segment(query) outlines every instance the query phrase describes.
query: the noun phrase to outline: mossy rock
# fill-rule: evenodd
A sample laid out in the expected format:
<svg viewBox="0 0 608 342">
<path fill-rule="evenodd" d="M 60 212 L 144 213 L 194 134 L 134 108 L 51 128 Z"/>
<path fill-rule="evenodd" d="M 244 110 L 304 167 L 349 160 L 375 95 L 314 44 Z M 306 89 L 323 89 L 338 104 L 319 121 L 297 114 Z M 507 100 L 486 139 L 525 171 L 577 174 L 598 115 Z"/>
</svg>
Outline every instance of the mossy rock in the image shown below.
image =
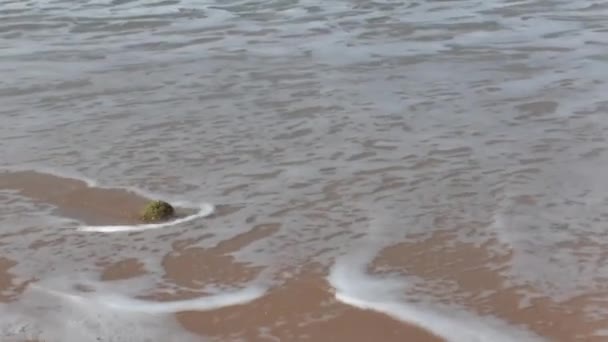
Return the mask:
<svg viewBox="0 0 608 342">
<path fill-rule="evenodd" d="M 159 200 L 148 202 L 141 214 L 141 219 L 146 222 L 152 222 L 165 221 L 173 217 L 175 213 L 174 209 L 169 203 Z"/>
</svg>

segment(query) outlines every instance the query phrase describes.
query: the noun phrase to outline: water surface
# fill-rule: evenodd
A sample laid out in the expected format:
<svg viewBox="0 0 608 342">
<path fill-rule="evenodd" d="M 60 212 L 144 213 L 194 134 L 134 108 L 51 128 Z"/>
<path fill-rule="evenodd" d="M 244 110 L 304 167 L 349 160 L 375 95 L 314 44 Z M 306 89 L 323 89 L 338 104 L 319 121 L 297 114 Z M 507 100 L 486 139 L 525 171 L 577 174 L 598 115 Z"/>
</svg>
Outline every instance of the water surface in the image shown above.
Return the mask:
<svg viewBox="0 0 608 342">
<path fill-rule="evenodd" d="M 608 337 L 608 266 L 606 147 L 608 6 L 600 1 L 300 1 L 37 1 L 0 1 L 0 158 L 5 174 L 0 175 L 0 336 L 7 341 L 207 341 L 404 341 L 605 341 Z M 110 233 L 82 231 L 82 212 L 67 213 L 61 195 L 81 206 L 69 185 L 82 181 L 97 189 L 116 188 L 196 206 L 210 202 L 220 208 L 213 215 L 154 230 Z M 24 170 L 37 170 L 41 186 L 28 192 L 12 180 Z M 47 187 L 67 190 L 51 203 L 43 201 Z M 136 208 L 132 199 L 108 200 L 110 208 Z"/>
</svg>

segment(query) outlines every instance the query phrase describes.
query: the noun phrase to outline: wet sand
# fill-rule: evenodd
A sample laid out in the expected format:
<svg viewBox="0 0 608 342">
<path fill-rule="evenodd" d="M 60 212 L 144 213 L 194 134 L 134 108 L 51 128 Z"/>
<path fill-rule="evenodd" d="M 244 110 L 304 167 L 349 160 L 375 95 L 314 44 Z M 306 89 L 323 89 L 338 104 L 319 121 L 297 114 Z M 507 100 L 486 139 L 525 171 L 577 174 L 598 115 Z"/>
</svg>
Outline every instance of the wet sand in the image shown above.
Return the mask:
<svg viewBox="0 0 608 342">
<path fill-rule="evenodd" d="M 374 261 L 374 267 L 385 270 L 390 269 L 403 274 L 414 274 L 424 279 L 428 284 L 430 292 L 419 288 L 420 294 L 433 295 L 433 286 L 446 287 L 442 292 L 448 296 L 439 297 L 439 301 L 445 304 L 458 304 L 482 316 L 492 315 L 518 326 L 523 326 L 552 341 L 578 341 L 599 342 L 606 341 L 606 336 L 596 335 L 608 326 L 608 318 L 589 315 L 589 308 L 602 303 L 608 294 L 608 286 L 561 301 L 555 300 L 532 284 L 514 283 L 505 272 L 512 260 L 512 253 L 501 249 L 495 240 L 481 245 L 473 243 L 458 242 L 458 231 L 445 231 L 426 236 L 412 237 L 416 242 L 395 244 L 383 250 Z M 417 293 L 410 293 L 414 298 Z M 585 246 L 577 246 L 582 250 Z"/>
<path fill-rule="evenodd" d="M 338 341 L 368 342 L 373 340 L 434 342 L 442 340 L 431 333 L 415 326 L 395 320 L 382 313 L 359 309 L 340 303 L 334 296 L 334 291 L 325 280 L 328 270 L 318 265 L 308 265 L 305 271 L 294 273 L 289 270 L 280 273 L 288 276 L 263 296 L 249 303 L 202 312 L 189 310 L 175 313 L 175 317 L 183 329 L 199 335 L 219 341 L 236 340 L 257 341 Z M 168 294 L 160 287 L 158 294 L 149 293 L 138 298 L 161 303 L 199 297 L 207 294 L 197 288 L 206 283 L 239 284 L 252 279 L 263 269 L 233 260 L 230 254 L 255 241 L 276 233 L 280 228 L 279 223 L 257 224 L 251 230 L 219 243 L 215 247 L 207 249 L 195 246 L 197 241 L 174 239 L 172 251 L 165 255 L 155 255 L 161 262 L 165 280 L 186 290 Z M 82 219 L 91 224 L 123 224 L 136 221 L 132 214 L 147 200 L 128 191 L 90 187 L 82 181 L 32 171 L 0 173 L 0 189 L 17 190 L 23 196 L 57 207 L 57 212 L 71 218 Z M 135 258 L 123 258 L 115 263 L 92 259 L 88 261 L 98 267 L 100 281 L 109 283 L 132 279 L 147 274 L 144 264 Z M 0 258 L 0 302 L 9 302 L 24 294 L 29 282 L 15 283 L 10 270 L 18 262 Z M 56 242 L 64 248 L 70 248 L 66 240 Z M 1 295 L 7 291 L 13 291 L 11 296 Z M 43 244 L 34 248 L 44 248 Z"/>
<path fill-rule="evenodd" d="M 0 190 L 13 190 L 35 201 L 55 207 L 61 215 L 70 218 L 81 220 L 85 223 L 93 225 L 134 224 L 141 223 L 138 216 L 145 205 L 149 200 L 132 192 L 122 189 L 111 189 L 91 187 L 85 181 L 32 171 L 22 171 L 18 172 L 0 172 Z"/>
<path fill-rule="evenodd" d="M 438 342 L 443 340 L 422 329 L 395 320 L 381 313 L 357 309 L 336 301 L 333 295 L 333 291 L 315 272 L 305 272 L 288 281 L 265 296 L 245 306 L 227 308 L 209 312 L 185 312 L 177 314 L 179 322 L 188 330 L 214 337 L 218 341 L 223 341 L 230 337 L 241 338 L 246 341 L 352 341 L 356 342 L 381 341 L 405 341 Z"/>
<path fill-rule="evenodd" d="M 461 307 L 480 317 L 495 317 L 512 327 L 518 327 L 553 341 L 579 341 L 600 342 L 606 339 L 596 333 L 608 325 L 608 320 L 599 315 L 593 320 L 587 311 L 608 295 L 608 286 L 559 302 L 532 284 L 514 283 L 505 270 L 513 263 L 513 253 L 493 239 L 481 244 L 463 242 L 460 230 L 446 230 L 431 234 L 410 235 L 407 242 L 398 242 L 382 248 L 365 269 L 370 276 L 381 277 L 388 273 L 425 280 L 423 287 L 403 288 L 403 297 L 414 304 L 422 302 Z M 266 293 L 250 302 L 205 310 L 179 310 L 170 316 L 176 319 L 182 329 L 200 336 L 201 340 L 290 341 L 409 341 L 432 342 L 445 340 L 433 333 L 405 320 L 397 320 L 381 310 L 365 310 L 337 301 L 335 290 L 328 281 L 331 265 L 308 263 L 297 268 L 286 268 L 274 272 L 273 286 Z M 213 231 L 202 231 L 197 238 L 185 238 L 178 232 L 168 231 L 161 236 L 172 248 L 165 252 L 150 250 L 144 260 L 126 254 L 129 250 L 116 250 L 113 260 L 97 259 L 92 255 L 85 261 L 95 266 L 100 281 L 107 284 L 138 279 L 151 274 L 146 264 L 152 259 L 158 261 L 162 273 L 155 275 L 165 283 L 132 298 L 160 303 L 190 300 L 214 295 L 204 289 L 205 285 L 239 286 L 253 281 L 266 269 L 235 258 L 233 254 L 258 241 L 262 241 L 281 231 L 282 223 L 276 222 L 252 224 L 251 229 L 207 247 L 199 246 L 200 242 L 214 237 Z M 96 224 L 121 224 L 137 222 L 133 214 L 148 200 L 122 189 L 104 189 L 92 187 L 81 181 L 33 171 L 0 173 L 0 190 L 15 190 L 34 201 L 54 206 L 58 214 Z M 27 295 L 28 285 L 37 283 L 36 274 L 18 278 L 11 271 L 19 262 L 0 256 L 0 302 L 9 303 Z M 33 251 L 53 247 L 69 249 L 69 238 L 53 238 L 53 233 L 46 232 L 45 238 L 36 239 L 28 248 Z M 235 210 L 225 207 L 207 220 L 219 219 Z M 0 235 L 0 244 L 5 243 L 15 234 Z M 470 322 L 465 319 L 462 323 L 465 329 L 475 329 L 474 325 L 465 328 Z M 578 245 L 569 247 L 582 249 L 593 243 L 588 241 L 586 246 Z M 434 329 L 433 320 L 424 322 Z M 353 286 L 360 286 L 353 277 Z"/>
<path fill-rule="evenodd" d="M 17 262 L 0 256 L 0 302 L 7 302 L 11 301 L 15 299 L 22 293 L 29 283 L 35 281 L 35 276 L 32 274 L 32 278 L 24 281 L 21 281 L 15 278 L 15 276 L 11 273 L 10 269 L 17 264 Z"/>
</svg>

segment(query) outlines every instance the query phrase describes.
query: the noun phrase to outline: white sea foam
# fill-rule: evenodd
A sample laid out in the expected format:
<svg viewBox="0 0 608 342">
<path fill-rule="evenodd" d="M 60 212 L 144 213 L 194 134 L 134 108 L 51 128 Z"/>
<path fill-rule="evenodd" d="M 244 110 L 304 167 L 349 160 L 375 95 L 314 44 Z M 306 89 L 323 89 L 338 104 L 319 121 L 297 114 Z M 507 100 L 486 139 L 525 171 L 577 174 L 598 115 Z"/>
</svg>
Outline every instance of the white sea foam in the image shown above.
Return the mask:
<svg viewBox="0 0 608 342">
<path fill-rule="evenodd" d="M 440 311 L 417 305 L 409 304 L 399 298 L 395 279 L 386 280 L 369 276 L 364 271 L 365 263 L 360 262 L 365 260 L 359 256 L 354 258 L 343 258 L 337 261 L 332 268 L 328 280 L 335 290 L 335 298 L 342 303 L 366 310 L 370 310 L 385 314 L 395 319 L 421 327 L 451 342 L 516 342 L 541 341 L 541 339 L 525 331 L 516 329 L 494 319 L 476 317 L 471 314 L 446 308 Z M 403 279 L 401 291 L 408 284 Z"/>
<path fill-rule="evenodd" d="M 213 213 L 215 206 L 205 203 L 199 206 L 199 211 L 196 213 L 176 220 L 160 223 L 152 224 L 130 225 L 115 225 L 95 226 L 87 225 L 78 227 L 77 230 L 84 232 L 120 233 L 121 232 L 133 232 L 151 230 L 175 226 L 187 222 L 206 217 Z"/>
<path fill-rule="evenodd" d="M 70 294 L 52 293 L 33 289 L 29 291 L 26 296 L 14 303 L 0 304 L 0 340 L 10 342 L 29 340 L 36 340 L 48 342 L 114 341 L 140 341 L 155 340 L 171 342 L 188 342 L 200 341 L 200 339 L 185 331 L 169 316 L 161 315 L 154 315 L 120 312 L 78 296 Z"/>
<path fill-rule="evenodd" d="M 75 293 L 65 289 L 70 288 L 64 282 L 55 280 L 45 285 L 31 284 L 23 297 L 15 303 L 0 304 L 0 314 L 3 318 L 0 324 L 0 341 L 21 341 L 25 339 L 35 339 L 49 342 L 104 341 L 145 341 L 150 340 L 175 341 L 196 341 L 201 340 L 171 322 L 170 314 L 181 311 L 189 310 L 200 311 L 211 310 L 229 306 L 243 304 L 256 299 L 265 294 L 265 289 L 257 287 L 250 287 L 235 291 L 186 300 L 159 302 L 134 299 L 126 296 L 101 292 Z M 48 287 L 53 284 L 59 288 Z"/>
<path fill-rule="evenodd" d="M 147 300 L 136 299 L 125 296 L 111 294 L 95 296 L 95 300 L 110 308 L 126 312 L 135 312 L 153 314 L 163 314 L 174 313 L 184 311 L 204 311 L 213 310 L 229 306 L 245 304 L 254 300 L 260 297 L 265 293 L 265 289 L 261 288 L 252 287 L 237 291 L 202 297 L 184 300 L 156 302 Z"/>
<path fill-rule="evenodd" d="M 46 293 L 52 296 L 63 298 L 67 300 L 79 302 L 86 302 L 118 311 L 125 312 L 152 314 L 171 314 L 183 311 L 208 311 L 230 306 L 245 304 L 263 296 L 266 292 L 265 288 L 257 286 L 246 287 L 242 289 L 230 291 L 225 291 L 215 294 L 189 299 L 170 301 L 157 301 L 138 299 L 126 295 L 105 291 L 101 287 L 98 291 L 75 294 L 67 291 L 55 289 L 34 284 L 30 286 L 36 291 Z M 96 288 L 95 284 L 90 284 L 90 287 Z"/>
</svg>

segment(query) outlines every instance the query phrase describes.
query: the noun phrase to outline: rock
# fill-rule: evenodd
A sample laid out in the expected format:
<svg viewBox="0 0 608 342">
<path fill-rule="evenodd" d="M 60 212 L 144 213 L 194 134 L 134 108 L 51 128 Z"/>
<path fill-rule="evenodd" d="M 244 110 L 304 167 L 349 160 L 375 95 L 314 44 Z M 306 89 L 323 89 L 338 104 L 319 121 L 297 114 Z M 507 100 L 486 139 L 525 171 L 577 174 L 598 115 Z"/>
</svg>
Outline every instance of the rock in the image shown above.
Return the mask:
<svg viewBox="0 0 608 342">
<path fill-rule="evenodd" d="M 173 207 L 168 203 L 160 200 L 156 200 L 148 203 L 141 214 L 141 219 L 146 222 L 153 222 L 164 221 L 169 219 L 174 216 L 175 211 Z"/>
</svg>

